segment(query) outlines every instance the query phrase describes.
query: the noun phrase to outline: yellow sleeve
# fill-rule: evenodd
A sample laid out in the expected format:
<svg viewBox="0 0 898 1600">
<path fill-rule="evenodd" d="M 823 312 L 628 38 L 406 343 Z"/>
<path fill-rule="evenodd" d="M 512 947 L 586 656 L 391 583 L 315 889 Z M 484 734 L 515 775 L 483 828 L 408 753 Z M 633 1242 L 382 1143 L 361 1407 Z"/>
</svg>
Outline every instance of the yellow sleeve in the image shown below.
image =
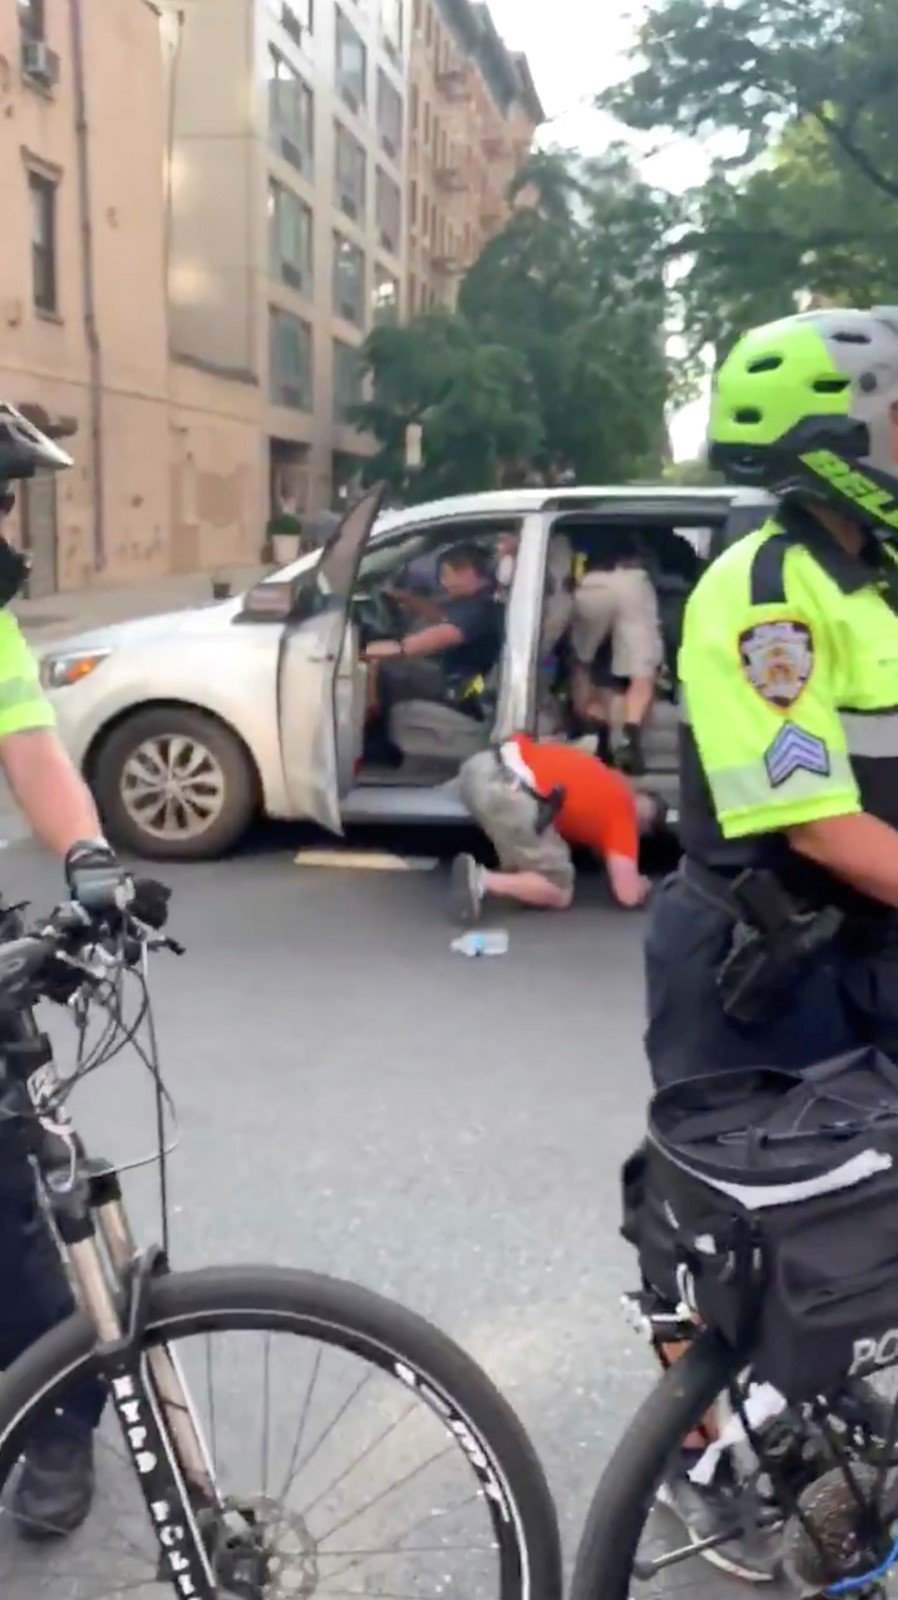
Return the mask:
<svg viewBox="0 0 898 1600">
<path fill-rule="evenodd" d="M 787 598 L 784 604 L 752 606 L 747 588 L 712 570 L 694 593 L 687 608 L 680 662 L 684 716 L 690 724 L 719 823 L 726 839 L 776 830 L 804 822 L 859 812 L 861 805 L 837 708 L 833 656 L 825 620 L 810 587 L 787 577 Z"/>
<path fill-rule="evenodd" d="M 40 687 L 37 663 L 14 618 L 8 611 L 0 611 L 0 740 L 13 733 L 53 727 L 55 722 L 54 714 Z"/>
</svg>

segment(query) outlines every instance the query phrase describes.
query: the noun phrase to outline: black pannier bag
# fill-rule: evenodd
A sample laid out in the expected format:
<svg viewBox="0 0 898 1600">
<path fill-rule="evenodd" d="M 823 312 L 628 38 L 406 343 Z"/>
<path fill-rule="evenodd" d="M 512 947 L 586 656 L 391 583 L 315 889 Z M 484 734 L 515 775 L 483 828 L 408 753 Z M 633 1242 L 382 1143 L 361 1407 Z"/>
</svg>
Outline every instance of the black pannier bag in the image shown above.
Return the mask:
<svg viewBox="0 0 898 1600">
<path fill-rule="evenodd" d="M 662 1088 L 651 1104 L 647 1142 L 624 1168 L 625 1234 L 638 1249 L 644 1280 L 675 1305 L 683 1300 L 751 1360 L 756 1372 L 792 1401 L 831 1391 L 846 1375 L 898 1360 L 898 1068 L 872 1048 L 838 1057 L 799 1074 L 772 1069 L 728 1071 Z"/>
</svg>

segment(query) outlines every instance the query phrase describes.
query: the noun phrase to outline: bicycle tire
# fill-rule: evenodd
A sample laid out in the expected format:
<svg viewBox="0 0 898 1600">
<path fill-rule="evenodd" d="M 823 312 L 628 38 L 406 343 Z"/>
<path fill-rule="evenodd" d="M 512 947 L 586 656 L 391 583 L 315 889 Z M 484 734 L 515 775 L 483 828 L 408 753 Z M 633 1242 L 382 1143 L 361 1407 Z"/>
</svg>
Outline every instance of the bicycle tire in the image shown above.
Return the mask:
<svg viewBox="0 0 898 1600">
<path fill-rule="evenodd" d="M 474 1361 L 454 1342 L 416 1314 L 357 1285 L 304 1271 L 259 1266 L 205 1269 L 159 1277 L 151 1286 L 146 1326 L 147 1342 L 196 1333 L 250 1329 L 293 1331 L 348 1350 L 388 1369 L 401 1364 L 447 1401 L 468 1426 L 504 1490 L 507 1516 L 489 1500 L 502 1551 L 500 1600 L 560 1600 L 562 1589 L 560 1538 L 554 1504 L 535 1450 L 512 1408 Z M 30 1347 L 4 1374 L 0 1389 L 0 1486 L 16 1463 L 34 1408 L 58 1400 L 67 1387 L 99 1372 L 95 1332 L 82 1312 L 76 1312 Z M 424 1390 L 419 1395 L 440 1416 Z M 461 1445 L 475 1471 L 472 1451 Z M 515 1550 L 506 1547 L 513 1537 Z"/>
<path fill-rule="evenodd" d="M 668 1460 L 686 1435 L 699 1421 L 742 1364 L 731 1348 L 713 1333 L 705 1333 L 694 1341 L 687 1352 L 661 1378 L 646 1398 L 607 1464 L 590 1505 L 575 1561 L 570 1600 L 627 1600 L 632 1592 L 633 1567 L 645 1523 L 651 1510 L 654 1493 Z"/>
</svg>

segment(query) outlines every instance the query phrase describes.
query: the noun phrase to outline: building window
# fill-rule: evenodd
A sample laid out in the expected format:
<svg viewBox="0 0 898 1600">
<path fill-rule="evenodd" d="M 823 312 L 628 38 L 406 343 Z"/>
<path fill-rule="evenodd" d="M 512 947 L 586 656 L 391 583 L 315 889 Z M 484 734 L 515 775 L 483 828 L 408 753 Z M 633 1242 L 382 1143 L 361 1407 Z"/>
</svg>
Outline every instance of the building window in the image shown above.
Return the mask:
<svg viewBox="0 0 898 1600">
<path fill-rule="evenodd" d="M 417 180 L 412 179 L 410 183 L 409 190 L 409 224 L 412 229 L 415 229 L 417 225 L 418 209 L 418 187 Z"/>
<path fill-rule="evenodd" d="M 415 316 L 417 309 L 417 282 L 416 278 L 413 274 L 409 276 L 408 295 L 408 313 L 410 317 Z"/>
<path fill-rule="evenodd" d="M 381 18 L 381 30 L 384 46 L 388 54 L 395 60 L 401 59 L 403 44 L 403 0 L 381 0 L 380 12 Z"/>
<path fill-rule="evenodd" d="M 268 210 L 269 226 L 269 259 L 271 276 L 308 295 L 312 287 L 312 254 L 313 222 L 311 209 L 292 191 L 272 179 L 269 184 Z"/>
<path fill-rule="evenodd" d="M 359 349 L 338 340 L 334 340 L 334 379 L 333 402 L 335 420 L 344 425 L 352 425 L 351 409 L 362 402 L 362 358 Z"/>
<path fill-rule="evenodd" d="M 338 8 L 336 14 L 336 84 L 343 101 L 356 113 L 367 101 L 367 50 L 360 36 L 353 25 Z"/>
<path fill-rule="evenodd" d="M 423 137 L 425 146 L 429 145 L 431 130 L 431 110 L 429 102 L 425 102 L 424 106 L 423 127 Z"/>
<path fill-rule="evenodd" d="M 18 7 L 21 30 L 24 36 L 31 40 L 45 40 L 45 5 L 44 0 L 18 0 Z"/>
<path fill-rule="evenodd" d="M 393 254 L 398 254 L 400 246 L 401 226 L 401 196 L 398 184 L 378 167 L 376 177 L 376 223 L 380 245 Z"/>
<path fill-rule="evenodd" d="M 309 325 L 297 317 L 277 307 L 269 307 L 270 365 L 269 379 L 271 400 L 277 404 L 304 411 L 312 411 L 312 337 Z"/>
<path fill-rule="evenodd" d="M 336 232 L 334 238 L 333 279 L 333 306 L 335 314 L 343 319 L 360 327 L 364 327 L 365 259 L 362 250 Z"/>
<path fill-rule="evenodd" d="M 344 213 L 355 220 L 363 219 L 366 207 L 366 158 L 364 148 L 343 126 L 337 123 L 335 150 L 335 190 L 337 204 Z"/>
<path fill-rule="evenodd" d="M 430 204 L 429 197 L 425 194 L 422 198 L 422 237 L 426 240 L 429 235 L 430 213 Z"/>
<path fill-rule="evenodd" d="M 302 47 L 308 43 L 313 29 L 313 0 L 282 0 L 280 8 L 280 19 L 282 27 L 295 44 Z"/>
<path fill-rule="evenodd" d="M 399 158 L 402 140 L 402 98 L 395 86 L 391 83 L 382 69 L 378 69 L 377 78 L 376 107 L 376 118 L 378 138 L 381 146 L 388 156 L 396 162 Z"/>
<path fill-rule="evenodd" d="M 272 148 L 307 176 L 311 174 L 313 162 L 313 136 L 314 110 L 312 90 L 277 50 L 269 48 L 269 135 Z"/>
<path fill-rule="evenodd" d="M 399 283 L 396 277 L 379 264 L 375 265 L 375 281 L 372 299 L 372 320 L 374 325 L 393 324 L 399 321 Z"/>
<path fill-rule="evenodd" d="M 29 172 L 28 179 L 31 216 L 33 301 L 36 308 L 45 312 L 55 312 L 57 308 L 56 256 L 56 182 L 36 172 Z"/>
<path fill-rule="evenodd" d="M 433 43 L 434 18 L 431 6 L 425 1 L 425 43 L 429 46 Z"/>
</svg>

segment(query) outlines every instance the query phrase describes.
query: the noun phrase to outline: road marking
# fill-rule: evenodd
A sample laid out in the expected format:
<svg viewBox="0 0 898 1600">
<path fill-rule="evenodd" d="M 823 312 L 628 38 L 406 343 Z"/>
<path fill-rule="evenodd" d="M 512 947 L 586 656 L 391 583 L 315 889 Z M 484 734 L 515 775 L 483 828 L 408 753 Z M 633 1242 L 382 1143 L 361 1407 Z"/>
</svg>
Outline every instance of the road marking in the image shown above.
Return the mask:
<svg viewBox="0 0 898 1600">
<path fill-rule="evenodd" d="M 379 851 L 362 851 L 336 848 L 332 849 L 311 849 L 301 850 L 294 859 L 294 864 L 301 867 L 335 868 L 359 871 L 386 872 L 424 872 L 434 870 L 438 865 L 438 859 L 425 857 L 406 857 Z"/>
</svg>

